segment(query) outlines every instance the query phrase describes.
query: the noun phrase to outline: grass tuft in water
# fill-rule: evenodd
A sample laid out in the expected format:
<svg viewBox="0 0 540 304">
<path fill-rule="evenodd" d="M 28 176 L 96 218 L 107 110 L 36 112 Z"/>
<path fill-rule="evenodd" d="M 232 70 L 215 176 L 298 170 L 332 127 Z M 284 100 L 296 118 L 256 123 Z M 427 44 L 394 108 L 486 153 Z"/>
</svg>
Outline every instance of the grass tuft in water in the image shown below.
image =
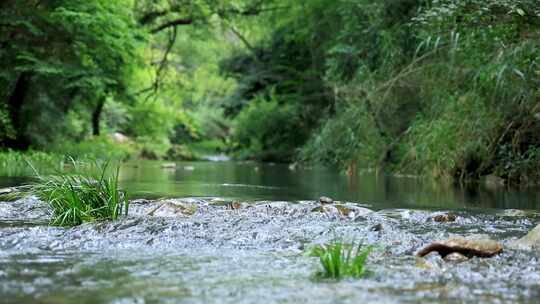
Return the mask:
<svg viewBox="0 0 540 304">
<path fill-rule="evenodd" d="M 96 164 L 96 166 L 77 173 L 68 175 L 64 174 L 44 177 L 38 176 L 39 182 L 33 186 L 33 192 L 42 200 L 48 203 L 53 211 L 53 217 L 50 225 L 59 226 L 76 226 L 86 222 L 91 222 L 99 220 L 115 220 L 122 214 L 127 215 L 129 203 L 127 192 L 120 190 L 118 184 L 119 166 L 113 174 L 108 173 L 108 164 L 101 165 Z"/>
<path fill-rule="evenodd" d="M 309 255 L 319 257 L 322 267 L 322 271 L 318 271 L 315 275 L 317 278 L 326 279 L 340 279 L 349 277 L 356 278 L 361 278 L 367 274 L 366 264 L 368 256 L 373 251 L 373 246 L 364 247 L 360 244 L 356 245 L 354 243 L 348 244 L 337 242 L 333 244 L 315 247 L 311 251 Z"/>
</svg>

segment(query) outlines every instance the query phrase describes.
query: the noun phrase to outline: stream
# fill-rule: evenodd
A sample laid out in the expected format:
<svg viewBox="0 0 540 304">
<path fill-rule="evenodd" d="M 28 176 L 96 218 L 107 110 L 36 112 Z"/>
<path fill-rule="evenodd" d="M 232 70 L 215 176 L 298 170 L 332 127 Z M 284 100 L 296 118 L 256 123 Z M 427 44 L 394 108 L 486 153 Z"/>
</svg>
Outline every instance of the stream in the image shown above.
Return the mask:
<svg viewBox="0 0 540 304">
<path fill-rule="evenodd" d="M 50 211 L 46 205 L 32 196 L 12 202 L 0 202 L 0 303 L 298 303 L 540 303 L 540 251 L 513 249 L 512 243 L 540 223 L 539 189 L 514 190 L 480 185 L 463 188 L 412 177 L 395 177 L 367 172 L 352 178 L 327 168 L 291 168 L 286 165 L 225 162 L 184 162 L 173 165 L 152 161 L 138 161 L 124 164 L 120 172 L 121 186 L 128 190 L 132 199 L 129 216 L 113 222 L 88 223 L 74 228 L 49 227 Z M 369 276 L 357 280 L 325 281 L 315 279 L 314 273 L 320 269 L 318 258 L 307 256 L 308 249 L 336 240 L 376 245 L 368 261 Z M 491 258 L 474 258 L 461 263 L 445 262 L 438 254 L 420 258 L 415 255 L 425 244 L 454 236 L 484 236 L 497 241 L 505 247 L 502 253 Z M 0 187 L 16 186 L 29 181 L 28 177 L 0 178 Z M 322 210 L 318 198 L 323 195 L 335 198 L 338 208 Z M 454 222 L 439 222 L 433 216 L 450 213 L 457 217 Z"/>
</svg>

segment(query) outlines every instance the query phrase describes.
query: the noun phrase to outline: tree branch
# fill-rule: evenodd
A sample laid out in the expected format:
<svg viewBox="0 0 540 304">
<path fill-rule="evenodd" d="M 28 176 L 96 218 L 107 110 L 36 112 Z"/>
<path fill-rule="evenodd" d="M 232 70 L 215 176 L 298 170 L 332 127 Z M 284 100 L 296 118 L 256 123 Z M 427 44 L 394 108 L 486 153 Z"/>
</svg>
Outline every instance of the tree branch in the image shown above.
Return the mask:
<svg viewBox="0 0 540 304">
<path fill-rule="evenodd" d="M 177 28 L 173 27 L 169 35 L 169 39 L 163 56 L 156 71 L 156 76 L 151 86 L 136 93 L 135 95 L 138 95 L 150 92 L 146 97 L 145 100 L 146 101 L 150 98 L 157 93 L 163 79 L 163 72 L 164 72 L 168 62 L 168 57 L 176 41 L 177 37 Z"/>
<path fill-rule="evenodd" d="M 142 25 L 147 25 L 155 21 L 157 18 L 165 16 L 170 13 L 175 12 L 179 12 L 182 6 L 178 5 L 173 5 L 167 9 L 152 11 L 147 12 L 139 18 L 138 19 L 139 23 Z"/>
<path fill-rule="evenodd" d="M 186 18 L 184 19 L 178 19 L 163 23 L 150 31 L 153 34 L 155 34 L 165 29 L 172 27 L 176 28 L 176 26 L 185 25 L 189 25 L 193 23 L 193 19 L 191 18 Z"/>
<path fill-rule="evenodd" d="M 230 29 L 235 36 L 240 39 L 249 51 L 258 59 L 258 55 L 256 50 L 250 43 L 245 36 L 242 35 L 239 31 L 235 29 L 235 27 L 230 24 L 228 24 L 229 29 Z"/>
</svg>

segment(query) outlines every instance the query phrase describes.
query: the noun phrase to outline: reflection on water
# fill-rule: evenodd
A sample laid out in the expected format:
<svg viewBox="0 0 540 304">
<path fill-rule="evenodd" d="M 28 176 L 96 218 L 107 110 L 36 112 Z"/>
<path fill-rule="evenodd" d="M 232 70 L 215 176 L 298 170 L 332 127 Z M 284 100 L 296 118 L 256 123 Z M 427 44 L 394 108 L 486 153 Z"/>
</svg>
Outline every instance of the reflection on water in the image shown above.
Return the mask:
<svg viewBox="0 0 540 304">
<path fill-rule="evenodd" d="M 540 252 L 512 250 L 510 244 L 535 226 L 539 215 L 535 212 L 512 213 L 487 208 L 540 208 L 534 188 L 523 191 L 491 190 L 480 187 L 464 189 L 441 185 L 425 179 L 400 178 L 371 174 L 360 175 L 353 179 L 327 168 L 300 169 L 292 171 L 283 165 L 223 162 L 178 163 L 174 166 L 152 161 L 124 163 L 121 172 L 121 183 L 135 197 L 160 197 L 216 196 L 245 200 L 304 200 L 326 195 L 342 200 L 366 203 L 382 211 L 364 213 L 353 218 L 313 211 L 320 207 L 316 202 L 290 203 L 254 203 L 245 208 L 232 209 L 216 202 L 187 198 L 176 203 L 197 204 L 197 212 L 188 216 L 164 208 L 161 215 L 150 212 L 163 202 L 134 202 L 130 208 L 130 216 L 115 221 L 90 223 L 71 228 L 51 227 L 47 225 L 50 214 L 46 205 L 31 197 L 12 202 L 0 202 L 0 303 L 134 303 L 381 303 L 537 303 L 540 298 Z M 319 268 L 318 259 L 305 255 L 306 249 L 343 237 L 378 246 L 367 264 L 373 275 L 361 280 L 346 280 L 339 282 L 319 282 L 312 279 L 312 274 Z M 431 241 L 450 235 L 488 235 L 506 248 L 501 255 L 491 259 L 475 259 L 459 264 L 446 264 L 438 255 L 419 262 L 413 254 Z M 433 212 L 424 210 L 405 210 L 396 208 L 422 208 L 469 209 L 456 211 L 456 223 L 440 223 L 432 220 Z M 15 185 L 29 181 L 24 178 L 0 180 L 2 185 Z"/>
<path fill-rule="evenodd" d="M 324 195 L 335 199 L 369 204 L 376 208 L 487 208 L 540 209 L 539 188 L 518 189 L 490 188 L 480 185 L 470 186 L 466 188 L 448 185 L 426 178 L 397 177 L 372 173 L 361 174 L 352 178 L 333 169 L 320 167 L 289 169 L 288 165 L 274 164 L 263 164 L 244 162 L 178 162 L 175 167 L 163 166 L 163 162 L 153 161 L 134 161 L 123 164 L 120 175 L 122 186 L 128 189 L 132 198 L 185 197 L 223 197 L 241 200 L 312 200 Z M 0 178 L 0 186 L 11 186 L 23 183 L 28 179 L 20 178 Z"/>
<path fill-rule="evenodd" d="M 179 197 L 198 196 L 225 197 L 242 200 L 306 200 L 315 199 L 323 195 L 330 196 L 335 199 L 366 203 L 376 208 L 398 207 L 405 208 L 495 208 L 540 209 L 539 189 L 515 190 L 501 189 L 490 189 L 480 186 L 472 186 L 465 188 L 442 184 L 433 180 L 405 177 L 395 177 L 372 173 L 368 173 L 352 178 L 335 170 L 321 167 L 290 170 L 287 165 L 231 162 L 193 162 L 177 163 L 176 168 L 163 169 L 159 162 L 147 161 L 126 163 L 121 172 L 121 183 L 137 197 Z"/>
</svg>

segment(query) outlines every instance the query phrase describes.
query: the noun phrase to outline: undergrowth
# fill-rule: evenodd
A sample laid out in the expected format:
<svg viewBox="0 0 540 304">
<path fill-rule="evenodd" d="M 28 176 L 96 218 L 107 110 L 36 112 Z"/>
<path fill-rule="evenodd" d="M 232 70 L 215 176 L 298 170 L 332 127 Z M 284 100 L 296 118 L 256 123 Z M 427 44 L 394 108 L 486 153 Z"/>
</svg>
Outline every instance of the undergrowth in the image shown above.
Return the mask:
<svg viewBox="0 0 540 304">
<path fill-rule="evenodd" d="M 26 152 L 8 150 L 6 151 L 0 152 L 0 176 L 7 176 L 11 177 L 16 176 L 27 176 L 32 174 L 33 172 L 29 162 L 41 172 L 47 172 L 48 170 L 55 171 L 62 169 L 64 162 L 64 156 L 58 154 L 36 151 L 24 151 Z"/>
</svg>

